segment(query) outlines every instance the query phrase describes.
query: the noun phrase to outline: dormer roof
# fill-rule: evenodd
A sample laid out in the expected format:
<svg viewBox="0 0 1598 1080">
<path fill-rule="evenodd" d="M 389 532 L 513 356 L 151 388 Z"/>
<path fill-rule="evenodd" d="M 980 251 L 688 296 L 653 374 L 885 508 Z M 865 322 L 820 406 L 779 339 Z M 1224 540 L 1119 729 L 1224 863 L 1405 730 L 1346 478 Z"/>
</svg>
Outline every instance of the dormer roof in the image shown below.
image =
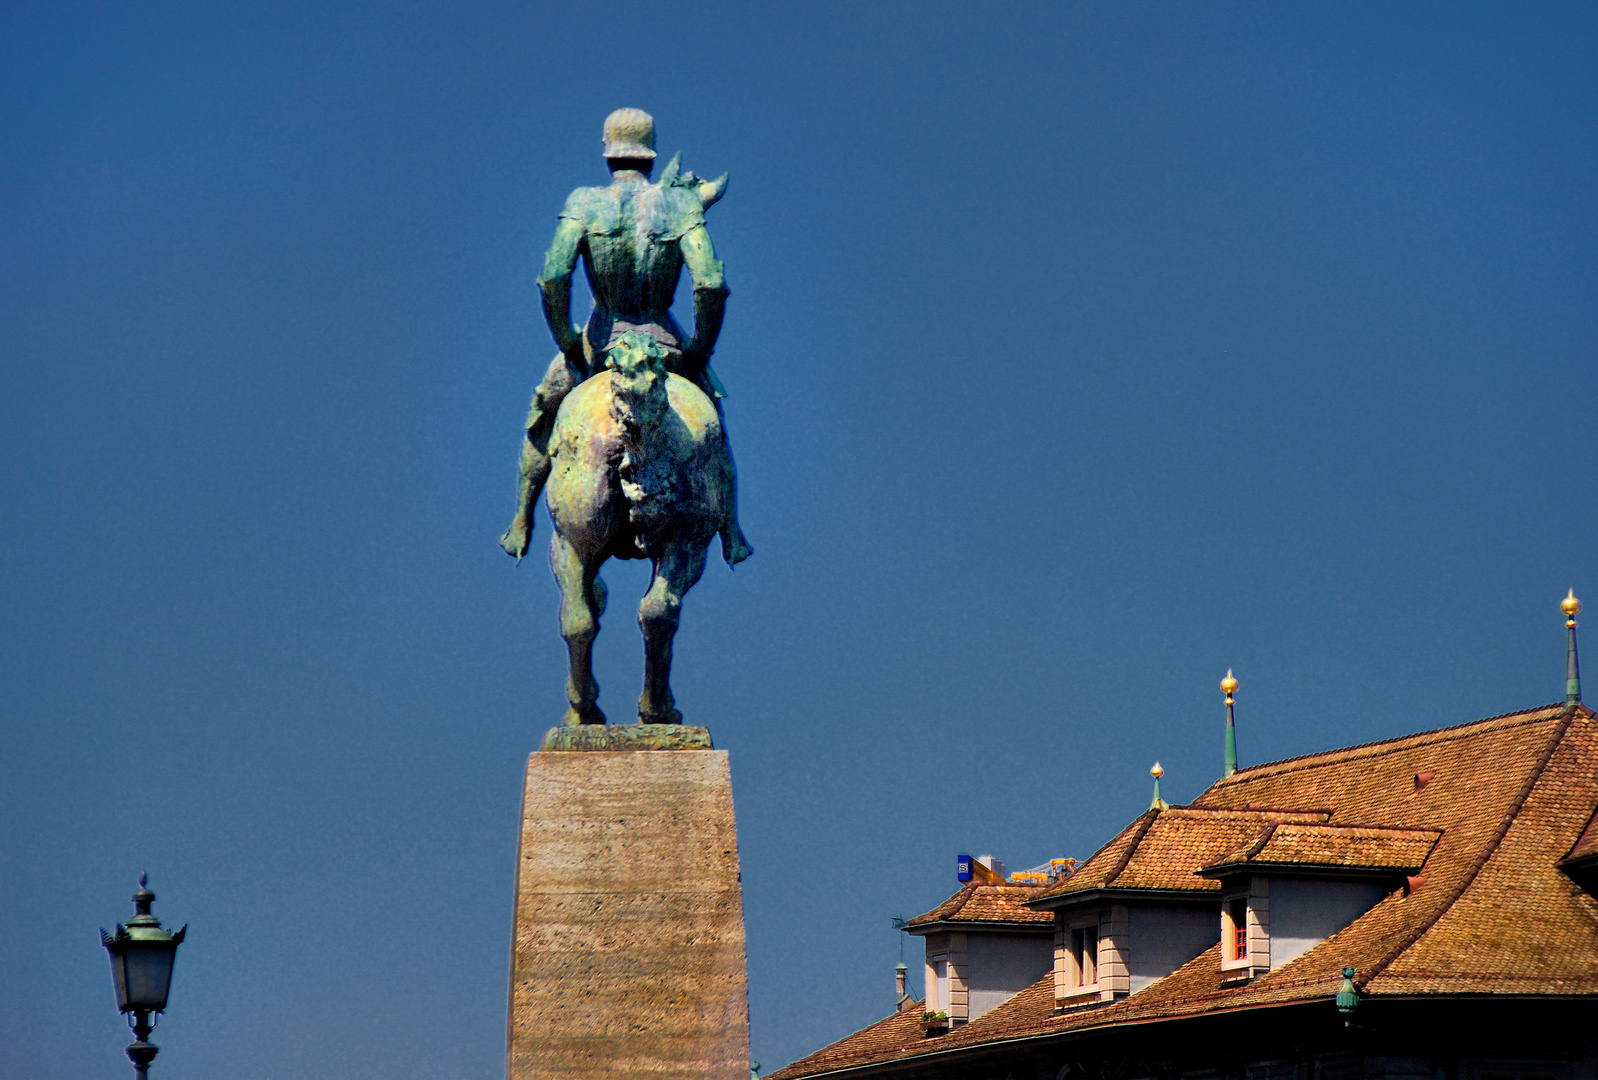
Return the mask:
<svg viewBox="0 0 1598 1080">
<path fill-rule="evenodd" d="M 959 928 L 1000 929 L 1023 927 L 1028 930 L 1052 928 L 1052 914 L 1026 907 L 1026 902 L 1043 891 L 1044 886 L 1017 884 L 988 884 L 971 882 L 934 909 L 907 921 L 906 928 L 910 933 L 925 934 L 934 930 Z"/>
<path fill-rule="evenodd" d="M 1595 811 L 1570 851 L 1561 862 L 1562 868 L 1586 864 L 1598 864 L 1598 811 Z"/>
<path fill-rule="evenodd" d="M 1206 864 L 1196 872 L 1210 879 L 1233 873 L 1297 872 L 1343 876 L 1410 874 L 1420 870 L 1441 836 L 1441 830 L 1329 825 L 1323 822 L 1307 824 L 1273 820 L 1248 841 Z"/>
<path fill-rule="evenodd" d="M 1260 808 L 1218 808 L 1194 806 L 1177 806 L 1146 811 L 1063 881 L 1039 893 L 1029 902 L 1044 911 L 1105 893 L 1152 896 L 1158 894 L 1193 894 L 1196 899 L 1221 890 L 1220 882 L 1196 876 L 1193 871 L 1254 840 L 1265 829 L 1276 823 L 1321 824 L 1331 818 L 1331 810 L 1276 810 Z"/>
</svg>

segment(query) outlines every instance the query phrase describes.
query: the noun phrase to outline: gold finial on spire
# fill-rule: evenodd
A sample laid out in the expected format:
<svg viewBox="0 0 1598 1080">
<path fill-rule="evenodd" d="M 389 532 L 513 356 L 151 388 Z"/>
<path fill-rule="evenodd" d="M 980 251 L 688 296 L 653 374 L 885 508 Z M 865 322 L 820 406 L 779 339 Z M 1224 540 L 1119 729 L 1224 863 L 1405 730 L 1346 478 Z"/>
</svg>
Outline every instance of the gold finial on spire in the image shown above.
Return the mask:
<svg viewBox="0 0 1598 1080">
<path fill-rule="evenodd" d="M 1162 776 L 1164 771 L 1159 762 L 1156 762 L 1150 770 L 1150 775 L 1157 780 Z"/>
<path fill-rule="evenodd" d="M 1234 714 L 1234 695 L 1240 684 L 1229 667 L 1227 674 L 1219 684 L 1225 696 L 1226 721 L 1223 766 L 1223 779 L 1230 777 L 1237 772 L 1237 759 Z"/>
<path fill-rule="evenodd" d="M 1153 798 L 1150 805 L 1150 810 L 1163 810 L 1169 808 L 1170 804 L 1161 798 L 1160 789 L 1160 779 L 1164 772 L 1163 768 L 1157 761 L 1150 770 L 1153 781 Z"/>
<path fill-rule="evenodd" d="M 1566 701 L 1569 706 L 1581 702 L 1579 665 L 1575 615 L 1581 611 L 1581 604 L 1571 589 L 1561 604 L 1561 610 L 1566 616 L 1567 638 L 1567 690 Z"/>
</svg>

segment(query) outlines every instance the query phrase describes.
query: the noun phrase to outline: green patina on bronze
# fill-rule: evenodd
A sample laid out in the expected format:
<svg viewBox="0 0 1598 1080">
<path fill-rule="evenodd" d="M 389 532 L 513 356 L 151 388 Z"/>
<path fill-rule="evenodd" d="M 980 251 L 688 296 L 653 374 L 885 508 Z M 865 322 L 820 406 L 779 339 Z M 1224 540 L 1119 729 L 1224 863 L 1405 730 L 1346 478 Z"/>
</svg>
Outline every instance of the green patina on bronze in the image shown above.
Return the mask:
<svg viewBox="0 0 1598 1080">
<path fill-rule="evenodd" d="M 541 752 L 710 750 L 714 749 L 708 728 L 676 724 L 630 724 L 620 725 L 598 724 L 594 725 L 562 726 L 548 729 L 539 748 Z"/>
<path fill-rule="evenodd" d="M 638 716 L 641 724 L 681 724 L 669 687 L 672 642 L 683 595 L 699 581 L 709 540 L 720 534 L 723 557 L 731 567 L 753 553 L 738 524 L 735 467 L 725 433 L 721 384 L 708 365 L 722 324 L 728 291 L 703 218 L 726 189 L 726 174 L 709 182 L 681 170 L 675 156 L 658 183 L 652 182 L 653 120 L 639 110 L 623 109 L 606 118 L 605 143 L 613 181 L 608 187 L 577 188 L 565 202 L 539 278 L 545 317 L 560 350 L 534 393 L 523 440 L 517 513 L 499 543 L 519 561 L 530 547 L 533 508 L 542 490 L 552 519 L 551 565 L 562 591 L 561 626 L 570 654 L 566 726 L 605 724 L 591 667 L 591 648 L 607 598 L 597 570 L 609 558 L 650 558 L 655 575 L 638 611 L 647 660 Z M 595 305 L 582 329 L 570 322 L 571 278 L 582 261 Z M 670 309 L 684 267 L 694 284 L 694 333 L 688 340 Z"/>
</svg>

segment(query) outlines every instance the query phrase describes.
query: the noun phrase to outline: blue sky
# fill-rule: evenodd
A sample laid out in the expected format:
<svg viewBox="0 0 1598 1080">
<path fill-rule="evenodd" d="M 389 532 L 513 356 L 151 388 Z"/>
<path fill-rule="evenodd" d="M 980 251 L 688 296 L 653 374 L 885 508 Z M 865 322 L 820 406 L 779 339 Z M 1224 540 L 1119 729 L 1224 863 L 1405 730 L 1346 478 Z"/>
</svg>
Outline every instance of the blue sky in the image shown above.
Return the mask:
<svg viewBox="0 0 1598 1080">
<path fill-rule="evenodd" d="M 718 356 L 754 558 L 733 574 L 716 562 L 686 603 L 675 672 L 679 705 L 731 754 L 743 860 L 754 1057 L 771 1069 L 883 1015 L 892 1005 L 893 915 L 923 912 L 953 891 L 955 855 L 994 853 L 1014 867 L 1090 852 L 1146 805 L 1155 758 L 1170 800 L 1194 797 L 1221 767 L 1221 675 L 1237 670 L 1240 755 L 1246 763 L 1450 724 L 1561 698 L 1564 589 L 1598 598 L 1593 446 L 1598 15 L 1587 5 L 194 4 L 96 3 L 0 7 L 0 897 L 12 928 L 0 945 L 0 1073 L 41 1078 L 127 1075 L 98 928 L 126 917 L 137 873 L 149 871 L 160 916 L 189 924 L 154 1074 L 171 1079 L 501 1077 L 516 818 L 524 758 L 564 706 L 555 589 L 539 557 L 516 567 L 494 545 L 512 510 L 518 422 L 552 347 L 532 280 L 565 193 L 602 180 L 599 123 L 620 104 L 653 112 L 662 151 L 732 183 L 709 221 L 733 293 Z M 603 705 L 624 718 L 639 686 L 639 565 L 609 568 L 612 604 L 597 650 Z"/>
</svg>

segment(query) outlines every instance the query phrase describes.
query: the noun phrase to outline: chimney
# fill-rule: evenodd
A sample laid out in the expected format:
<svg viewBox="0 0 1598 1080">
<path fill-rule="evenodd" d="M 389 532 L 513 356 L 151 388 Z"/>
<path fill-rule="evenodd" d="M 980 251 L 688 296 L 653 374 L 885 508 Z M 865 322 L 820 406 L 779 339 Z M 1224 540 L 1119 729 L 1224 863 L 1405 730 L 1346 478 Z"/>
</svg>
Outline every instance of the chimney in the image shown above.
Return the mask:
<svg viewBox="0 0 1598 1080">
<path fill-rule="evenodd" d="M 896 1007 L 897 1011 L 903 1011 L 907 1003 L 910 999 L 907 990 L 907 966 L 901 961 L 896 967 L 896 988 L 897 992 Z"/>
</svg>

